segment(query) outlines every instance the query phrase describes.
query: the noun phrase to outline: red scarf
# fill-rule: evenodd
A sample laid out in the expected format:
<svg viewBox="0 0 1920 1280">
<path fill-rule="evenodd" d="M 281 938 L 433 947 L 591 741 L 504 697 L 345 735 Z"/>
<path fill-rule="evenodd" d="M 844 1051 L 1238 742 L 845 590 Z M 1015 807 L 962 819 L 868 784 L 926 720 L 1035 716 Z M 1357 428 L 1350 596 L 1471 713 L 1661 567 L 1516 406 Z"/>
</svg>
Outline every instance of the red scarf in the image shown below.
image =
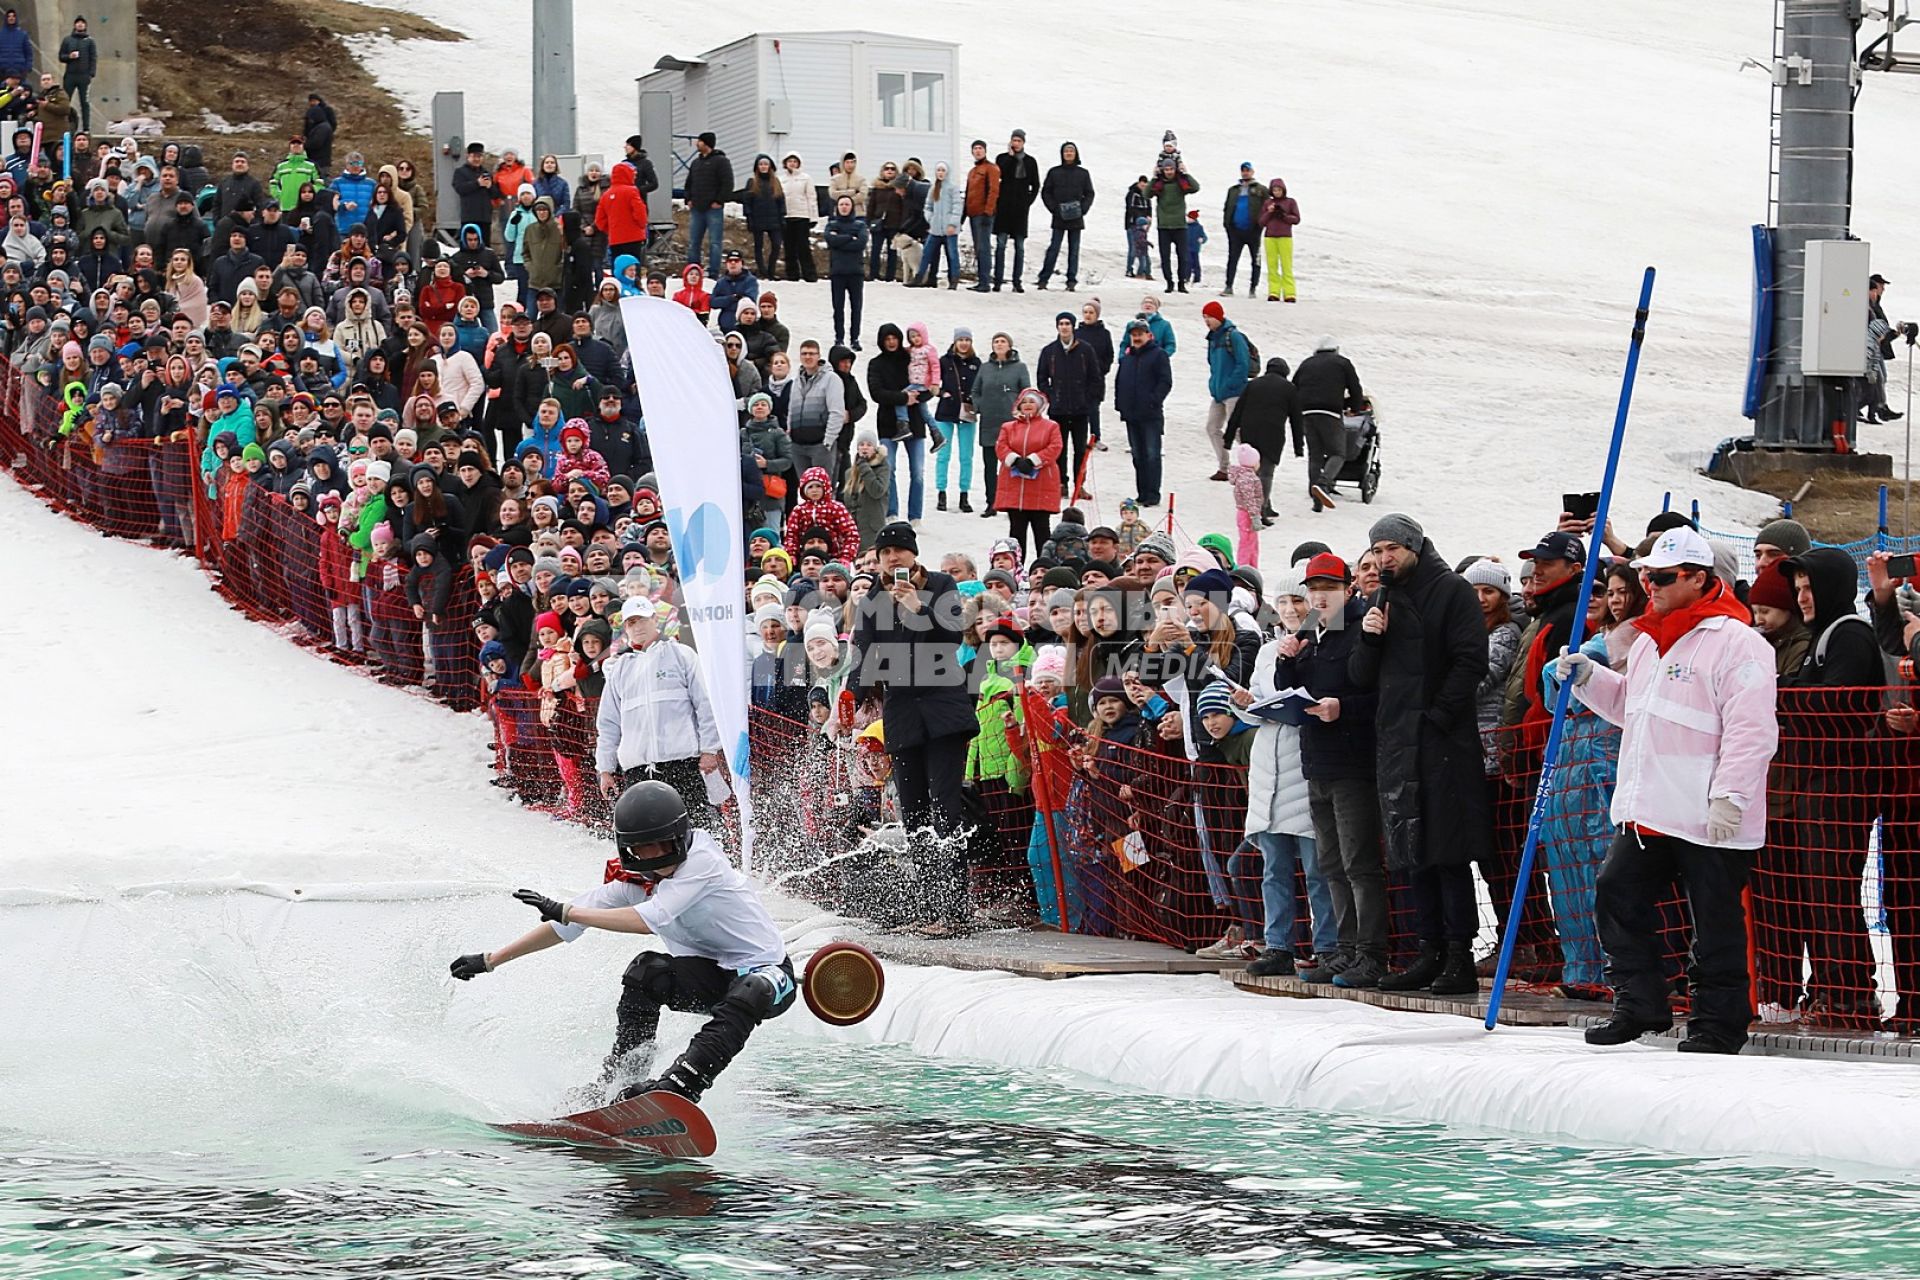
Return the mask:
<svg viewBox="0 0 1920 1280">
<path fill-rule="evenodd" d="M 1708 618 L 1722 616 L 1737 620 L 1742 626 L 1751 625 L 1751 613 L 1722 582 L 1716 580 L 1709 591 L 1691 604 L 1669 613 L 1646 612 L 1633 621 L 1638 629 L 1655 640 L 1657 650 L 1662 656 L 1682 637 Z"/>
</svg>

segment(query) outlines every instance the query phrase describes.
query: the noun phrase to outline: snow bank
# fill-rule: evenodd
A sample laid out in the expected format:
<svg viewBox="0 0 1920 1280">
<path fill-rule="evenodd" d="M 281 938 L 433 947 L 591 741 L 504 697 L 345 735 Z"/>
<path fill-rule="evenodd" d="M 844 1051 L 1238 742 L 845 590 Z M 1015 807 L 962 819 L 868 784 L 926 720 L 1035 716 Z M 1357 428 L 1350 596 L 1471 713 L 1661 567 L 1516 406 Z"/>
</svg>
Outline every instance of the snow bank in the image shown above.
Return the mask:
<svg viewBox="0 0 1920 1280">
<path fill-rule="evenodd" d="M 1091 270 L 1077 297 L 867 290 L 867 325 L 925 319 L 939 340 L 964 323 L 980 342 L 1004 327 L 1031 363 L 1052 335 L 1053 313 L 1098 293 L 1117 329 L 1150 285 L 1122 278 L 1119 196 L 1173 127 L 1202 190 L 1193 202 L 1212 231 L 1204 284 L 1167 306 L 1181 341 L 1168 417 L 1167 480 L 1187 535 L 1233 528 L 1231 505 L 1201 431 L 1206 373 L 1199 308 L 1220 287 L 1225 248 L 1218 203 L 1242 160 L 1285 178 L 1304 209 L 1298 244 L 1301 304 L 1287 308 L 1241 297 L 1225 304 L 1265 354 L 1298 363 L 1322 332 L 1338 335 L 1379 403 L 1386 433 L 1385 480 L 1376 506 L 1309 513 L 1301 462 L 1283 463 L 1275 491 L 1283 522 L 1263 537 L 1265 567 L 1311 536 L 1352 554 L 1383 509 L 1415 513 L 1448 558 L 1527 547 L 1554 520 L 1562 491 L 1598 488 L 1635 293 L 1646 264 L 1661 271 L 1615 508 L 1620 529 L 1638 531 L 1666 492 L 1702 498 L 1709 525 L 1731 531 L 1772 518 L 1775 502 L 1694 475 L 1721 439 L 1750 430 L 1738 412 L 1745 377 L 1752 224 L 1766 216 L 1768 78 L 1739 64 L 1769 50 L 1771 7 L 1725 0 L 1679 5 L 1653 0 L 1548 6 L 1529 0 L 1401 0 L 1387 4 L 1229 0 L 1208 6 L 1191 38 L 1179 40 L 1086 3 L 1032 7 L 1019 13 L 1020 56 L 1007 56 L 1005 7 L 994 0 L 957 0 L 903 16 L 879 0 L 782 11 L 778 28 L 898 31 L 961 42 L 961 132 L 1001 149 L 1011 126 L 1024 126 L 1044 167 L 1063 138 L 1078 142 L 1099 190 L 1083 252 Z M 367 65 L 422 118 L 435 90 L 466 90 L 466 136 L 526 151 L 530 74 L 527 9 L 513 0 L 417 0 L 415 10 L 469 36 L 467 43 L 365 41 Z M 610 0 L 580 0 L 575 9 L 580 148 L 615 159 L 635 120 L 634 82 L 662 52 L 691 57 L 769 24 L 755 12 L 672 6 L 638 11 Z M 1869 76 L 1859 99 L 1854 228 L 1896 280 L 1895 247 L 1920 242 L 1920 167 L 1906 163 L 1920 96 L 1914 77 Z M 1093 469 L 1095 519 L 1111 521 L 1133 482 L 1117 425 Z M 826 286 L 781 283 L 782 318 L 797 336 L 831 336 Z M 983 548 L 987 526 L 970 517 L 933 515 L 923 545 Z M 1896 431 L 1864 427 L 1863 449 L 1898 449 Z M 1029 242 L 1029 279 L 1045 246 L 1044 232 Z M 824 183 L 829 156 L 808 156 L 811 174 Z M 742 172 L 753 156 L 721 139 Z M 1064 91 L 1034 93 L 1043 77 Z"/>
<path fill-rule="evenodd" d="M 841 1031 L 805 1022 L 803 1034 L 908 1044 L 923 1055 L 977 1059 L 1022 1068 L 1064 1068 L 1120 1086 L 1184 1097 L 1392 1117 L 1574 1142 L 1828 1164 L 1913 1168 L 1920 1152 L 1920 1066 L 1757 1058 L 1705 1058 L 1680 1055 L 1669 1045 L 1604 1050 L 1588 1047 L 1575 1029 L 1506 1027 L 1491 1035 L 1470 1018 L 1395 1012 L 1347 1001 L 1274 998 L 1238 992 L 1214 977 L 1098 976 L 1044 982 L 1001 973 L 889 967 L 885 1003 L 867 1023 Z"/>
</svg>

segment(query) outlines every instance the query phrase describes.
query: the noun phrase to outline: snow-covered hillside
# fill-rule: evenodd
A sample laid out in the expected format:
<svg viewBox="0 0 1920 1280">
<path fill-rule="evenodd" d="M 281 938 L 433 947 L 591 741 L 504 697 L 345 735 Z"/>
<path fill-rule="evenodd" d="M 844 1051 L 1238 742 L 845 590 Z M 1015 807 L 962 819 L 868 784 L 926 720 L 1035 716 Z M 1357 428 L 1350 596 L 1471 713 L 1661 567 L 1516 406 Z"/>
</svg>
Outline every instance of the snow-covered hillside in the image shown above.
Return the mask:
<svg viewBox="0 0 1920 1280">
<path fill-rule="evenodd" d="M 1142 170 L 1171 126 L 1206 193 L 1219 193 L 1244 158 L 1287 178 L 1306 218 L 1298 241 L 1302 304 L 1229 303 L 1266 356 L 1303 357 L 1321 333 L 1337 334 L 1380 403 L 1388 448 L 1379 505 L 1311 516 L 1299 463 L 1282 470 L 1284 520 L 1264 539 L 1268 564 L 1309 535 L 1351 552 L 1382 508 L 1419 515 L 1445 555 L 1516 550 L 1549 524 L 1564 490 L 1597 487 L 1635 289 L 1646 264 L 1661 270 L 1617 511 L 1623 528 L 1640 524 L 1666 491 L 1702 497 L 1711 524 L 1726 529 L 1770 515 L 1772 502 L 1692 475 L 1718 440 L 1739 433 L 1749 290 L 1748 227 L 1765 216 L 1767 78 L 1739 62 L 1769 50 L 1770 6 L 1725 0 L 1548 6 L 1529 0 L 1223 1 L 1196 9 L 1180 33 L 1082 2 L 1009 9 L 981 0 L 903 10 L 873 0 L 787 5 L 774 14 L 582 0 L 576 6 L 581 147 L 614 155 L 636 121 L 633 83 L 661 54 L 696 55 L 760 27 L 902 31 L 961 42 L 960 123 L 1000 149 L 1011 127 L 1024 127 L 1043 160 L 1066 138 L 1078 141 L 1105 199 Z M 465 90 L 468 137 L 527 148 L 528 10 L 513 0 L 405 0 L 401 5 L 469 34 L 465 45 L 368 43 L 373 68 L 422 117 L 433 91 Z M 1855 231 L 1876 245 L 1875 266 L 1903 285 L 1903 258 L 1920 239 L 1920 170 L 1907 163 L 1920 97 L 1914 78 L 1869 77 L 1859 103 Z M 1169 483 L 1188 534 L 1232 526 L 1226 486 L 1207 483 L 1200 308 L 1218 286 L 1225 247 L 1216 235 L 1204 288 L 1168 308 L 1183 338 L 1169 420 Z M 927 319 L 941 339 L 958 323 L 983 337 L 1004 328 L 1031 359 L 1047 339 L 1062 293 L 991 297 L 872 287 L 867 321 Z M 1089 251 L 1109 321 L 1131 316 L 1143 289 L 1122 277 L 1118 223 L 1095 215 Z M 780 286 L 784 319 L 797 335 L 830 333 L 825 286 Z M 1100 518 L 1133 489 L 1125 453 L 1112 451 L 1095 467 Z M 930 520 L 929 544 L 983 546 L 986 523 L 952 516 Z M 1194 203 L 1216 224 L 1218 206 L 1204 193 Z M 1867 428 L 1867 448 L 1895 442 Z"/>
</svg>

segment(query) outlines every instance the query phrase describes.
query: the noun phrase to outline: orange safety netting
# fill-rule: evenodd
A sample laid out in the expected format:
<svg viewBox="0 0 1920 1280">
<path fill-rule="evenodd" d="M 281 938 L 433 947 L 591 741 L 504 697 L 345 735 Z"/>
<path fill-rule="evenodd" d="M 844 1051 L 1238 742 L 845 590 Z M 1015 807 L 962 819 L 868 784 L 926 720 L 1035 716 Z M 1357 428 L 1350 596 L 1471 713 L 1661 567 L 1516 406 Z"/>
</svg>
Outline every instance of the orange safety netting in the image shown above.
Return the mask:
<svg viewBox="0 0 1920 1280">
<path fill-rule="evenodd" d="M 233 606 L 299 643 L 393 684 L 422 687 L 457 711 L 483 707 L 494 727 L 496 781 L 527 804 L 585 824 L 604 824 L 608 809 L 594 766 L 596 701 L 571 691 L 557 696 L 509 682 L 489 691 L 479 680 L 473 620 L 485 583 L 463 563 L 438 626 L 417 616 L 405 590 L 409 564 L 373 565 L 346 584 L 323 570 L 323 539 L 337 536 L 282 495 L 240 477 L 203 476 L 193 440 L 97 440 L 77 424 L 63 431 L 64 405 L 0 360 L 0 447 L 17 479 L 47 504 L 112 536 L 191 551 Z M 1863 1030 L 1897 1010 L 1900 1029 L 1920 1031 L 1920 725 L 1908 689 L 1780 690 L 1781 744 L 1770 776 L 1768 846 L 1753 856 L 1749 897 L 1753 994 L 1763 1020 Z M 1028 691 L 1017 741 L 1029 768 L 1018 790 L 988 781 L 967 799 L 975 834 L 964 850 L 976 904 L 1047 917 L 1065 898 L 1064 928 L 1196 948 L 1237 926 L 1256 944 L 1262 936 L 1261 853 L 1246 835 L 1246 770 L 1187 758 L 1183 745 L 1147 730 L 1114 734 L 1081 730 Z M 758 857 L 768 873 L 826 901 L 846 903 L 856 878 L 892 875 L 888 862 L 859 857 L 889 816 L 856 743 L 756 706 L 749 717 Z M 1521 912 L 1514 981 L 1604 998 L 1605 962 L 1594 917 L 1594 882 L 1615 831 L 1607 813 L 1619 733 L 1579 708 L 1566 727 L 1556 793 L 1542 815 L 1537 873 Z M 1539 769 L 1539 735 L 1516 732 L 1498 742 L 1487 784 L 1493 821 L 1477 871 L 1483 888 L 1482 954 L 1505 925 Z M 1388 877 L 1390 960 L 1404 964 L 1415 947 L 1409 893 Z M 1686 986 L 1687 908 L 1678 893 L 1662 907 L 1675 993 Z M 1309 954 L 1316 922 L 1306 874 L 1295 871 L 1293 937 L 1275 942 Z M 737 819 L 728 806 L 727 837 L 737 841 Z"/>
</svg>

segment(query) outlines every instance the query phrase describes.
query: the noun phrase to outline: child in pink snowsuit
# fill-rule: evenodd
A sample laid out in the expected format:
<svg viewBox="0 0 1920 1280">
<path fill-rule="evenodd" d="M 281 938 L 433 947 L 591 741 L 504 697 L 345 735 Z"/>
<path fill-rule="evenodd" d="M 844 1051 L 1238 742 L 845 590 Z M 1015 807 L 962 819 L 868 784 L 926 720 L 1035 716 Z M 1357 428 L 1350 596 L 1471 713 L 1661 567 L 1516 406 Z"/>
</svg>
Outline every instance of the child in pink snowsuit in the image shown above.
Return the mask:
<svg viewBox="0 0 1920 1280">
<path fill-rule="evenodd" d="M 1228 470 L 1228 479 L 1232 488 L 1236 510 L 1236 525 L 1238 533 L 1236 560 L 1241 565 L 1258 567 L 1258 523 L 1264 500 L 1264 493 L 1258 471 L 1260 459 L 1257 449 L 1243 442 L 1235 445 L 1232 464 Z"/>
</svg>

